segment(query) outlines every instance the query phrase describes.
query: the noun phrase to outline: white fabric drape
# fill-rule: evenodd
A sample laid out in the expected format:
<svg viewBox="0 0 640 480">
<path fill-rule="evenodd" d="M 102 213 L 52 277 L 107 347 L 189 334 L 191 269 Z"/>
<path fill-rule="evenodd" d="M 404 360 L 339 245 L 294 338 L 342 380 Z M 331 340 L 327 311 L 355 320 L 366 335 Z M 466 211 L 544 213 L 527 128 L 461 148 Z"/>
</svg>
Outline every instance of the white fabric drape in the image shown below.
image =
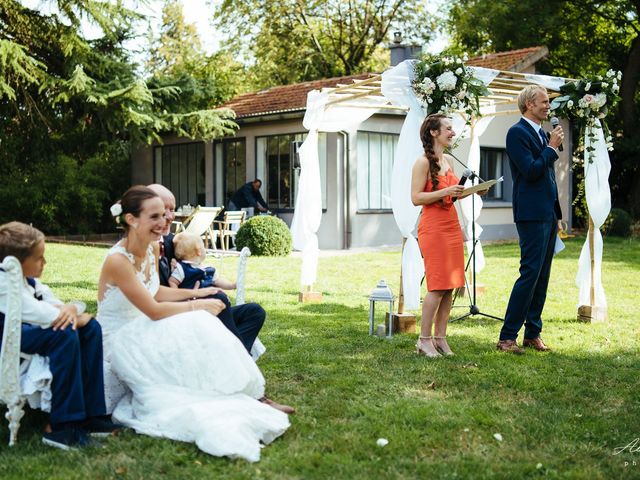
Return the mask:
<svg viewBox="0 0 640 480">
<path fill-rule="evenodd" d="M 607 306 L 605 294 L 601 279 L 601 275 L 603 244 L 600 228 L 607 218 L 611 208 L 611 197 L 608 179 L 611 168 L 610 160 L 603 131 L 599 120 L 596 120 L 596 126 L 592 129 L 593 139 L 589 136 L 589 132 L 585 132 L 585 158 L 584 162 L 585 192 L 589 212 L 594 224 L 594 275 L 595 305 L 603 308 Z M 579 289 L 579 305 L 590 305 L 591 275 L 591 255 L 588 238 L 587 238 L 581 252 L 576 282 Z M 586 156 L 590 148 L 594 149 L 591 155 L 592 163 L 589 162 Z"/>
<path fill-rule="evenodd" d="M 484 133 L 493 119 L 496 110 L 495 105 L 491 104 L 481 107 L 482 117 L 474 120 L 471 128 L 462 124 L 460 128 L 462 138 L 470 138 L 471 142 L 468 157 L 465 163 L 472 172 L 478 174 L 480 169 L 480 138 Z M 483 200 L 478 194 L 461 199 L 458 204 L 464 236 L 467 255 L 471 255 L 473 248 L 473 225 L 475 222 L 475 238 L 479 239 L 483 230 L 477 221 L 483 206 Z M 472 264 L 477 272 L 481 271 L 486 264 L 481 241 L 478 239 L 475 250 L 475 260 Z M 489 70 L 490 74 L 484 73 L 481 78 L 489 84 L 499 72 L 495 70 Z M 460 116 L 455 116 L 454 131 L 457 123 L 464 124 L 464 119 Z M 468 180 L 464 186 L 469 186 L 473 183 Z"/>
<path fill-rule="evenodd" d="M 543 86 L 548 89 L 559 90 L 560 87 L 565 84 L 565 79 L 561 77 L 556 77 L 544 75 L 535 74 L 531 74 L 525 73 L 524 76 L 527 81 Z"/>
<path fill-rule="evenodd" d="M 383 95 L 395 105 L 409 108 L 401 130 L 394 159 L 391 192 L 392 208 L 395 220 L 403 236 L 406 240 L 404 247 L 402 261 L 403 291 L 406 309 L 418 309 L 420 304 L 420 283 L 424 273 L 424 267 L 417 240 L 413 233 L 421 208 L 412 204 L 411 197 L 411 176 L 412 168 L 417 158 L 424 152 L 419 136 L 419 131 L 421 124 L 425 117 L 425 113 L 413 90 L 411 85 L 414 75 L 414 60 L 407 60 L 382 73 L 382 84 L 381 88 Z"/>
<path fill-rule="evenodd" d="M 306 110 L 303 124 L 309 133 L 299 151 L 301 169 L 296 196 L 294 213 L 291 228 L 294 249 L 302 251 L 301 286 L 310 286 L 316 281 L 319 250 L 318 245 L 317 233 L 322 217 L 322 200 L 318 148 L 318 131 L 333 132 L 345 130 L 361 123 L 374 113 L 375 109 L 371 108 L 343 107 L 338 104 L 327 106 L 328 93 L 315 90 L 308 93 Z M 379 103 L 379 100 L 361 99 L 358 103 L 365 105 Z"/>
</svg>

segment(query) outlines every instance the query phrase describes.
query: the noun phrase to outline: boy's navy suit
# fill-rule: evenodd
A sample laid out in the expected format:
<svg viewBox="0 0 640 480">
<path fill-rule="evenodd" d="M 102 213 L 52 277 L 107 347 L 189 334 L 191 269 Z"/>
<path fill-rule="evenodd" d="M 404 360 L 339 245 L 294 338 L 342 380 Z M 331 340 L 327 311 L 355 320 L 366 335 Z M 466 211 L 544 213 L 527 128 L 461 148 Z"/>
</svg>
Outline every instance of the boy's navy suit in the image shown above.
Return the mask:
<svg viewBox="0 0 640 480">
<path fill-rule="evenodd" d="M 523 118 L 511 127 L 507 134 L 506 147 L 513 179 L 513 214 L 519 236 L 521 253 L 520 274 L 513 287 L 505 316 L 505 321 L 500 334 L 500 340 L 515 340 L 521 327 L 525 324 L 524 339 L 532 339 L 539 337 L 542 327 L 541 315 L 545 302 L 557 230 L 557 220 L 562 218 L 553 165 L 558 158 L 556 151 L 548 146 L 547 135 L 540 130 L 536 131 L 531 124 Z"/>
<path fill-rule="evenodd" d="M 52 376 L 51 389 L 52 393 L 50 419 L 52 424 L 83 421 L 91 417 L 98 417 L 106 414 L 104 391 L 102 336 L 101 327 L 94 318 L 85 327 L 74 330 L 69 326 L 64 330 L 55 330 L 28 323 L 22 323 L 21 340 L 21 351 L 28 354 L 38 354 L 49 358 L 49 366 Z M 45 302 L 39 289 L 43 285 L 28 277 L 24 289 L 33 289 L 27 295 L 23 295 L 23 304 L 27 307 L 24 311 L 23 322 L 31 320 L 30 316 L 48 316 L 51 320 L 55 319 L 55 312 L 33 302 Z M 0 310 L 0 333 L 4 330 L 5 315 Z"/>
</svg>

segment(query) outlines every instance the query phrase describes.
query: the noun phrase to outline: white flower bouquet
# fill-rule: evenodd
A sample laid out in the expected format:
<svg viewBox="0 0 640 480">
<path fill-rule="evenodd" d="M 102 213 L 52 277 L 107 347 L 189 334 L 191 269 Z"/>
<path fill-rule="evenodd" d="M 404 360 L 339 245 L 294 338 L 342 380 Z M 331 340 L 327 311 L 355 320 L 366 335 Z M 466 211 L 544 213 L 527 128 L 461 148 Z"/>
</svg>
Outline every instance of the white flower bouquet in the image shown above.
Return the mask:
<svg viewBox="0 0 640 480">
<path fill-rule="evenodd" d="M 621 71 L 608 70 L 604 76 L 599 75 L 592 78 L 587 78 L 567 83 L 560 88 L 561 95 L 551 102 L 552 115 L 569 119 L 578 127 L 579 133 L 578 149 L 584 148 L 584 133 L 593 137 L 592 127 L 596 125 L 596 120 L 600 120 L 605 134 L 608 149 L 613 150 L 612 138 L 605 121 L 607 115 L 620 99 L 619 94 L 619 83 L 622 78 Z M 588 162 L 592 161 L 590 152 L 587 153 Z"/>
<path fill-rule="evenodd" d="M 487 89 L 482 82 L 474 77 L 472 71 L 465 67 L 466 55 L 462 58 L 453 56 L 424 55 L 414 66 L 414 79 L 412 84 L 416 95 L 421 101 L 429 113 L 440 113 L 449 114 L 455 111 L 464 111 L 469 117 L 480 116 L 480 97 L 489 93 Z"/>
</svg>

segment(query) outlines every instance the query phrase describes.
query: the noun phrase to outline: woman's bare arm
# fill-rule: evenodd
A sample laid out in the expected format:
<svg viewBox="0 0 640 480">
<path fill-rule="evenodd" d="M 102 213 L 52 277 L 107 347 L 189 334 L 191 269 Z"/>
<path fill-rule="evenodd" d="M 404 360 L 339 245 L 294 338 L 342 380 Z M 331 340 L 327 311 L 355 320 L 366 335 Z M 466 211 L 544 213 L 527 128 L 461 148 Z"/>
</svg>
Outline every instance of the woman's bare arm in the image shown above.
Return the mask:
<svg viewBox="0 0 640 480">
<path fill-rule="evenodd" d="M 99 284 L 99 294 L 102 298 L 107 284 L 114 285 L 120 289 L 129 301 L 152 320 L 157 320 L 181 313 L 196 310 L 205 310 L 216 315 L 224 308 L 224 304 L 218 300 L 213 299 L 201 300 L 196 300 L 189 302 L 175 302 L 157 301 L 137 278 L 133 266 L 127 258 L 119 254 L 109 255 L 102 268 Z M 167 287 L 161 287 L 166 291 L 180 293 L 181 300 L 189 299 L 190 290 L 174 290 Z M 196 295 L 199 297 L 204 295 Z"/>
<path fill-rule="evenodd" d="M 428 205 L 436 202 L 447 196 L 458 196 L 464 188 L 456 185 L 439 190 L 428 192 L 423 191 L 429 175 L 429 163 L 427 157 L 423 156 L 416 160 L 412 170 L 411 195 L 411 200 L 414 205 Z"/>
</svg>

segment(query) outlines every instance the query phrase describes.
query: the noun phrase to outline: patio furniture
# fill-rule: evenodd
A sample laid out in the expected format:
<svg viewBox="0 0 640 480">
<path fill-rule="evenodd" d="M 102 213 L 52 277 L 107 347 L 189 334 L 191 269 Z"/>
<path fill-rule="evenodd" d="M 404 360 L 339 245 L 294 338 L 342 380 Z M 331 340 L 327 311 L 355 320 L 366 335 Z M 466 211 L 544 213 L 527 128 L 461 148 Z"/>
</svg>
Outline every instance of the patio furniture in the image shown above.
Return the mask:
<svg viewBox="0 0 640 480">
<path fill-rule="evenodd" d="M 217 231 L 220 237 L 221 248 L 224 250 L 229 250 L 229 241 L 231 238 L 235 238 L 237 231 L 245 220 L 246 212 L 241 210 L 239 211 L 225 211 L 224 216 L 222 221 L 217 221 L 218 227 Z"/>
<path fill-rule="evenodd" d="M 210 248 L 215 248 L 218 233 L 213 228 L 213 223 L 223 207 L 202 207 L 198 206 L 187 220 L 184 223 L 184 231 L 198 235 L 202 237 L 205 243 L 205 247 Z"/>
</svg>

